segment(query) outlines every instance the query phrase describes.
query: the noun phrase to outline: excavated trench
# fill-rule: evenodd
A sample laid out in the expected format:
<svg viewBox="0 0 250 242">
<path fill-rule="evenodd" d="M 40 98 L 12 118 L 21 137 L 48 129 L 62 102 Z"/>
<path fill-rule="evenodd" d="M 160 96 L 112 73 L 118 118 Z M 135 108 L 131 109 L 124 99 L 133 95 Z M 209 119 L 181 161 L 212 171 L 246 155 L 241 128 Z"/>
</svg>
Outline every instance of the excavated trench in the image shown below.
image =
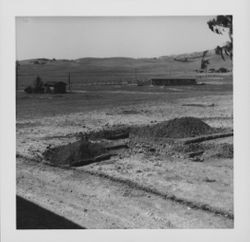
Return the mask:
<svg viewBox="0 0 250 242">
<path fill-rule="evenodd" d="M 228 143 L 220 143 L 219 145 L 203 142 L 209 140 L 224 137 L 228 137 L 233 135 L 232 131 L 219 129 L 211 127 L 200 119 L 188 117 L 171 120 L 152 125 L 144 126 L 118 126 L 96 132 L 86 133 L 88 134 L 79 133 L 77 136 L 77 141 L 69 144 L 55 147 L 48 147 L 43 154 L 45 159 L 50 165 L 62 167 L 71 167 L 82 166 L 109 159 L 113 156 L 126 154 L 131 155 L 140 152 L 146 153 L 154 156 L 160 154 L 166 156 L 183 155 L 191 161 L 203 161 L 202 155 L 210 152 L 212 157 L 223 158 L 233 158 L 233 145 Z M 117 178 L 107 175 L 90 171 L 84 171 L 90 174 L 99 176 L 119 183 L 123 183 L 137 188 L 184 205 L 194 209 L 200 209 L 230 219 L 234 218 L 233 213 L 211 207 L 207 204 L 201 204 L 179 198 L 172 194 L 166 194 L 159 191 L 141 185 L 127 179 Z"/>
<path fill-rule="evenodd" d="M 201 142 L 222 137 L 233 136 L 232 131 L 224 130 L 211 127 L 200 119 L 191 117 L 184 117 L 178 118 L 152 125 L 138 126 L 115 126 L 108 129 L 104 129 L 97 132 L 83 133 L 77 134 L 77 141 L 69 144 L 55 147 L 47 147 L 43 154 L 45 159 L 49 164 L 57 166 L 67 167 L 82 166 L 108 159 L 112 156 L 127 154 L 133 154 L 139 152 L 149 153 L 153 155 L 157 153 L 172 156 L 176 154 L 181 154 L 191 159 L 202 156 L 205 151 L 210 150 L 214 150 L 214 155 L 223 158 L 232 158 L 233 154 L 233 144 L 222 144 L 218 147 L 201 144 Z"/>
</svg>

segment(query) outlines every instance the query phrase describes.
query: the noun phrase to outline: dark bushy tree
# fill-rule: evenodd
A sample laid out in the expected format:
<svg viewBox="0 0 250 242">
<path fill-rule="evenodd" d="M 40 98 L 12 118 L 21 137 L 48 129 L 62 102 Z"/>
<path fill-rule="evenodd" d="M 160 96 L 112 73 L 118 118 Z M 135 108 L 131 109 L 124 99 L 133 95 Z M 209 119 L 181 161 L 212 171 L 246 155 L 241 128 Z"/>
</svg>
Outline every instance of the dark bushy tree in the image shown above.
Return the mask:
<svg viewBox="0 0 250 242">
<path fill-rule="evenodd" d="M 34 93 L 43 93 L 44 91 L 44 85 L 40 77 L 41 76 L 37 76 L 35 80 L 34 79 L 33 88 Z"/>
<path fill-rule="evenodd" d="M 225 55 L 230 57 L 231 60 L 233 57 L 233 16 L 231 15 L 219 15 L 212 19 L 207 22 L 209 29 L 217 34 L 224 34 L 227 30 L 229 35 L 230 41 L 229 41 L 223 46 L 217 46 L 215 50 L 216 54 L 220 55 L 224 61 L 225 59 Z"/>
<path fill-rule="evenodd" d="M 37 76 L 35 80 L 34 81 L 33 86 L 34 84 L 34 88 L 39 89 L 43 87 L 43 83 L 40 77 L 41 76 Z"/>
<path fill-rule="evenodd" d="M 203 52 L 203 56 L 202 56 L 200 69 L 207 72 L 208 65 L 210 64 L 209 60 L 205 58 L 208 52 L 208 50 L 206 50 Z"/>
</svg>

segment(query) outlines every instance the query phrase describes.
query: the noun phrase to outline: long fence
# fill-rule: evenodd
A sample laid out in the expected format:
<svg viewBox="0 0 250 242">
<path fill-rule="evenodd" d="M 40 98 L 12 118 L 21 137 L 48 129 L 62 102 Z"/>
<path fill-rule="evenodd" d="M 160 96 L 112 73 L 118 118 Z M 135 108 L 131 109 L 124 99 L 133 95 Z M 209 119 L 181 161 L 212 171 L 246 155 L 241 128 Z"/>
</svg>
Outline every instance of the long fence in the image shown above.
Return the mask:
<svg viewBox="0 0 250 242">
<path fill-rule="evenodd" d="M 100 69 L 91 68 L 83 70 L 77 70 L 77 68 L 70 68 L 65 66 L 65 70 L 61 67 L 55 66 L 43 67 L 36 65 L 19 65 L 16 70 L 16 86 L 18 90 L 23 90 L 28 86 L 32 85 L 37 76 L 41 78 L 43 82 L 54 81 L 62 81 L 68 84 L 73 89 L 83 89 L 87 86 L 108 85 L 134 85 L 143 83 L 148 81 L 154 78 L 184 78 L 195 78 L 199 81 L 208 77 L 224 76 L 223 74 L 207 73 L 197 73 L 189 71 L 170 71 L 166 69 L 156 70 L 139 69 L 135 72 L 131 68 L 115 69 Z"/>
</svg>

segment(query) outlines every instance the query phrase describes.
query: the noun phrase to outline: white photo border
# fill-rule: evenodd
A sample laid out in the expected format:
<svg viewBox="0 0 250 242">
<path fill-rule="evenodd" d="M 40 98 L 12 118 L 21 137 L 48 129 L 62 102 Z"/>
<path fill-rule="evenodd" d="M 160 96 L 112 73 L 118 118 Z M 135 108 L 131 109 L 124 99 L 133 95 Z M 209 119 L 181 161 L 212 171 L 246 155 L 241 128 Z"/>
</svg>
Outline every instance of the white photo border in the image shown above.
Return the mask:
<svg viewBox="0 0 250 242">
<path fill-rule="evenodd" d="M 0 107 L 1 115 L 0 123 L 1 135 L 0 139 L 1 179 L 1 238 L 3 242 L 55 241 L 110 241 L 158 241 L 191 241 L 195 242 L 228 241 L 239 241 L 243 242 L 250 241 L 250 162 L 249 158 L 250 138 L 250 76 L 249 72 L 250 62 L 249 58 L 250 50 L 250 29 L 248 25 L 250 21 L 250 0 L 177 0 L 173 1 L 167 0 L 53 0 L 0 0 Z M 16 206 L 15 202 L 16 188 L 16 161 L 15 106 L 15 62 L 16 58 L 15 39 L 15 18 L 19 16 L 160 16 L 217 15 L 219 14 L 232 14 L 234 25 L 234 73 L 234 145 L 235 149 L 234 156 L 234 192 L 235 224 L 234 229 L 205 229 L 143 230 L 23 230 L 16 230 Z"/>
</svg>

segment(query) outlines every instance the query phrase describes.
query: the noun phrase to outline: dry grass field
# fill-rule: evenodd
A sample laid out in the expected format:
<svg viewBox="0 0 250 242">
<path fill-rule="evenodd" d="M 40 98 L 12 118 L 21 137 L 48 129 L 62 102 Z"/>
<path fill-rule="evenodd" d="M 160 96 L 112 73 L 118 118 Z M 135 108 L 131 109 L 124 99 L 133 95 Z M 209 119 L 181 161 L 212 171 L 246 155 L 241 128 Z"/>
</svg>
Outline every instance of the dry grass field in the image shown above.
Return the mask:
<svg viewBox="0 0 250 242">
<path fill-rule="evenodd" d="M 119 59 L 118 63 L 128 63 L 118 67 L 117 61 L 112 60 L 81 60 L 65 62 L 65 67 L 58 62 L 45 65 L 29 64 L 27 60 L 21 67 L 19 90 L 16 95 L 16 118 L 17 194 L 86 228 L 232 228 L 234 223 L 233 190 L 233 137 L 227 137 L 206 141 L 193 145 L 184 145 L 178 141 L 175 145 L 144 140 L 143 142 L 132 141 L 131 136 L 117 140 L 108 140 L 103 137 L 96 139 L 92 138 L 91 134 L 114 130 L 118 127 L 123 129 L 158 124 L 164 121 L 182 117 L 196 117 L 213 128 L 233 132 L 233 86 L 231 74 L 211 74 L 200 76 L 198 80 L 206 85 L 162 87 L 127 85 L 103 85 L 102 80 L 128 80 L 128 69 L 137 68 L 143 78 L 154 76 L 156 71 L 161 76 L 166 75 L 164 64 L 174 61 L 163 58 L 141 61 L 135 60 Z M 47 161 L 43 155 L 46 150 L 78 141 L 81 134 L 90 134 L 90 142 L 114 144 L 121 143 L 128 146 L 116 149 L 108 159 L 76 167 L 61 167 Z M 54 77 L 42 75 L 42 70 L 47 65 L 46 74 L 49 67 L 54 72 L 64 67 L 65 72 L 76 70 L 83 73 L 76 78 L 72 74 L 73 92 L 64 94 L 27 94 L 20 90 L 38 73 L 46 80 Z M 195 75 L 192 70 L 198 66 L 198 60 L 190 63 L 180 63 L 177 69 L 173 69 L 170 65 L 167 71 L 185 76 Z M 87 79 L 91 81 L 95 79 L 99 81 L 98 85 L 86 85 Z M 107 65 L 113 66 L 118 71 L 108 70 Z M 193 157 L 189 154 L 201 151 L 200 155 Z M 223 62 L 216 63 L 217 68 L 222 66 Z M 148 61 L 153 69 L 146 68 Z M 84 72 L 87 65 L 89 76 Z M 97 69 L 89 70 L 98 64 Z M 77 68 L 80 62 L 82 69 Z M 121 68 L 125 70 L 126 74 L 122 73 Z M 134 74 L 130 74 L 131 81 Z"/>
<path fill-rule="evenodd" d="M 202 52 L 196 52 L 198 53 L 174 56 L 164 56 L 156 58 L 140 58 L 136 59 L 132 58 L 85 58 L 73 60 L 55 60 L 47 59 L 39 61 L 40 64 L 33 64 L 38 60 L 26 60 L 20 61 L 19 80 L 18 88 L 22 90 L 27 86 L 31 84 L 38 74 L 44 82 L 51 81 L 68 81 L 68 75 L 70 71 L 73 88 L 77 90 L 85 89 L 86 85 L 109 83 L 114 83 L 118 84 L 124 82 L 136 83 L 136 80 L 146 81 L 152 78 L 177 77 L 194 77 L 197 73 L 194 71 L 200 68 Z M 210 51 L 207 57 L 210 61 L 208 68 L 217 68 L 224 67 L 232 71 L 232 64 L 230 60 L 223 61 L 220 56 L 215 55 L 213 51 Z M 176 61 L 175 59 L 181 59 L 185 57 L 189 58 L 187 62 Z"/>
</svg>

